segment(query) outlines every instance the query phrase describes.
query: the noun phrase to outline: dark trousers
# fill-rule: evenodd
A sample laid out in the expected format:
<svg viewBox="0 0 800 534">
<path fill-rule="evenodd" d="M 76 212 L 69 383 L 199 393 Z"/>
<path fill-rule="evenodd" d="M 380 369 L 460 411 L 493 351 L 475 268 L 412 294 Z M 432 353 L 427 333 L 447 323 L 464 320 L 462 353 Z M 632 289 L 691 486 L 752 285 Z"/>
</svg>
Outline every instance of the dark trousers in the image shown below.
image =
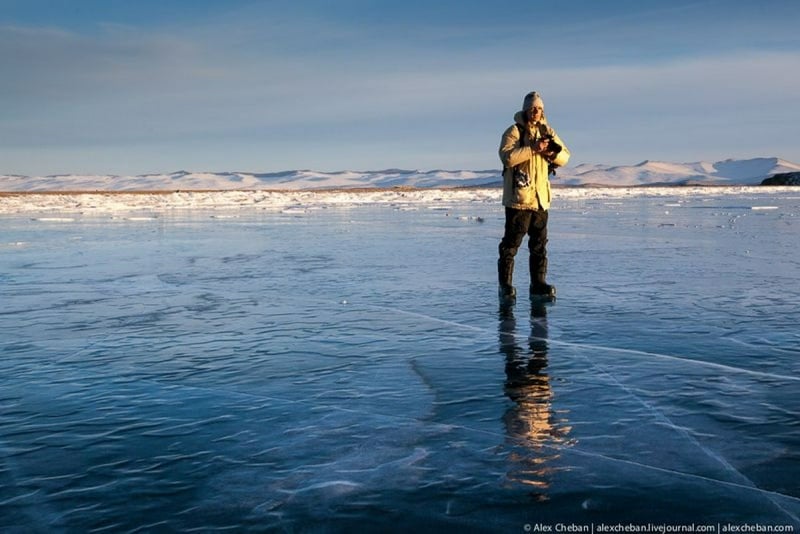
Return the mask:
<svg viewBox="0 0 800 534">
<path fill-rule="evenodd" d="M 506 207 L 505 212 L 506 217 L 504 235 L 499 247 L 498 273 L 500 286 L 512 286 L 514 259 L 526 233 L 529 237 L 528 246 L 530 254 L 529 261 L 531 284 L 537 287 L 546 283 L 545 279 L 547 268 L 547 257 L 546 253 L 548 210 L 520 210 Z"/>
</svg>

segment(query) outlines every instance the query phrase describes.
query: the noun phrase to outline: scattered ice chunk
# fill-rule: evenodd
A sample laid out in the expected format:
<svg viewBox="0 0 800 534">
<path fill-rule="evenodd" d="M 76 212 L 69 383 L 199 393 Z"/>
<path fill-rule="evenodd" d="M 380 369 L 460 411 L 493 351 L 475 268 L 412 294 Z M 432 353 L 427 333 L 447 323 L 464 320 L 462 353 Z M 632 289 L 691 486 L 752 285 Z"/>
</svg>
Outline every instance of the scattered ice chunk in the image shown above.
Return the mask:
<svg viewBox="0 0 800 534">
<path fill-rule="evenodd" d="M 295 207 L 288 207 L 281 210 L 281 213 L 286 214 L 305 214 L 307 210 L 303 207 L 293 206 Z"/>
</svg>

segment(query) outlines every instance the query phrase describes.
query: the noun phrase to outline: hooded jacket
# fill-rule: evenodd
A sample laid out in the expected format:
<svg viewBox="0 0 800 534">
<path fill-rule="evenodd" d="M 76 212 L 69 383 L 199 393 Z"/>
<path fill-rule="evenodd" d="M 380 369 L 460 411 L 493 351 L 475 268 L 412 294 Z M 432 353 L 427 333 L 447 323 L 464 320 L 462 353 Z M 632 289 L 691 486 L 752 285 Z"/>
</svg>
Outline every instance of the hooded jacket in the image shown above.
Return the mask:
<svg viewBox="0 0 800 534">
<path fill-rule="evenodd" d="M 552 162 L 556 166 L 563 166 L 568 162 L 570 155 L 568 148 L 548 124 L 545 117 L 531 128 L 528 124 L 524 112 L 520 111 L 514 115 L 515 124 L 509 127 L 503 134 L 499 150 L 499 156 L 504 166 L 503 179 L 503 206 L 523 210 L 549 210 L 551 199 L 551 190 L 549 178 L 548 162 L 544 155 L 534 152 L 532 148 L 537 140 L 546 135 L 552 135 L 555 142 L 562 146 L 562 149 Z M 530 183 L 521 186 L 516 183 L 514 177 L 515 167 L 527 174 Z"/>
</svg>

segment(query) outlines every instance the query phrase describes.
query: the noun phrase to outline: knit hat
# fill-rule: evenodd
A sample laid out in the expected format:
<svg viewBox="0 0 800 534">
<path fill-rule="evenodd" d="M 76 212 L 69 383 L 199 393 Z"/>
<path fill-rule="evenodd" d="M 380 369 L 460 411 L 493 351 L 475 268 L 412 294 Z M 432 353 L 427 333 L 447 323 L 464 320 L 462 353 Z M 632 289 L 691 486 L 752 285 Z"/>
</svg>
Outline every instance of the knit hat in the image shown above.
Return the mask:
<svg viewBox="0 0 800 534">
<path fill-rule="evenodd" d="M 528 111 L 535 107 L 539 107 L 543 109 L 544 105 L 543 101 L 538 93 L 534 91 L 532 91 L 525 96 L 523 104 L 522 111 Z"/>
</svg>

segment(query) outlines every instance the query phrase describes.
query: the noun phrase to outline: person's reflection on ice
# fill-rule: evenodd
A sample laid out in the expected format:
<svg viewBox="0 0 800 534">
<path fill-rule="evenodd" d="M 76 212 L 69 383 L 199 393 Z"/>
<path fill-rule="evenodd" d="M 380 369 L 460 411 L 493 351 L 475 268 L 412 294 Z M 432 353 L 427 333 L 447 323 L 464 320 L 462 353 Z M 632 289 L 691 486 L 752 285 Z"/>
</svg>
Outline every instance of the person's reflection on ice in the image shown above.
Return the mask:
<svg viewBox="0 0 800 534">
<path fill-rule="evenodd" d="M 523 349 L 516 334 L 516 321 L 512 307 L 500 307 L 499 330 L 500 351 L 505 357 L 505 368 L 506 372 L 505 393 L 514 403 L 506 412 L 504 416 L 508 444 L 510 448 L 509 459 L 510 463 L 508 480 L 534 488 L 534 496 L 540 500 L 545 500 L 556 469 L 554 463 L 560 456 L 559 450 L 565 443 L 570 430 L 563 413 L 554 413 L 552 403 L 554 395 L 550 377 L 546 370 L 548 364 L 547 319 L 545 305 L 532 304 L 530 320 L 531 331 L 527 341 L 527 346 Z"/>
</svg>

